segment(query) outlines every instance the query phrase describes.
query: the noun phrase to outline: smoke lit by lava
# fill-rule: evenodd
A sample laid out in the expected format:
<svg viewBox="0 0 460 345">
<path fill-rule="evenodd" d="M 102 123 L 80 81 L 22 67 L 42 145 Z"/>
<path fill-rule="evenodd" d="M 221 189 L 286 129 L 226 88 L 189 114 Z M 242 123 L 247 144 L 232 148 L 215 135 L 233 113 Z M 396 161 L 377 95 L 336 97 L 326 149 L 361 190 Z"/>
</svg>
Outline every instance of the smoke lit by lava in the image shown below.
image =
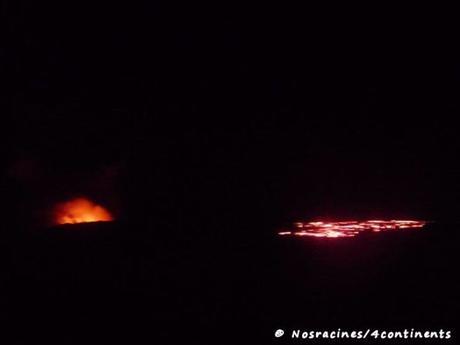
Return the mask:
<svg viewBox="0 0 460 345">
<path fill-rule="evenodd" d="M 107 221 L 113 220 L 113 217 L 109 211 L 103 207 L 94 203 L 90 200 L 82 197 L 77 198 L 62 202 L 56 205 L 53 212 L 53 224 L 69 224 L 90 222 Z"/>
</svg>

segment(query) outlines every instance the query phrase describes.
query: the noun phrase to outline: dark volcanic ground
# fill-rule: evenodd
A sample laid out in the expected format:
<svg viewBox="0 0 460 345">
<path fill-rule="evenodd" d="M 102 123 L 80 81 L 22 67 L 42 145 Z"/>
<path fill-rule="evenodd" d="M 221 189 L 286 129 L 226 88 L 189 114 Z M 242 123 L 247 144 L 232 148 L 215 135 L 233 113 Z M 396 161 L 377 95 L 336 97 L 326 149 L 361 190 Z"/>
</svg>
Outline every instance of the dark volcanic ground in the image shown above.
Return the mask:
<svg viewBox="0 0 460 345">
<path fill-rule="evenodd" d="M 286 343 L 289 339 L 274 339 L 275 329 L 320 330 L 374 328 L 396 330 L 415 328 L 425 330 L 455 330 L 458 307 L 457 296 L 459 289 L 455 264 L 459 257 L 457 224 L 432 224 L 419 231 L 410 230 L 392 233 L 366 234 L 350 239 L 317 239 L 268 237 L 212 239 L 208 238 L 193 238 L 184 234 L 160 234 L 157 238 L 147 237 L 133 230 L 134 225 L 113 222 L 65 226 L 46 229 L 30 229 L 2 242 L 2 290 L 0 306 L 2 344 L 139 344 L 189 343 L 212 344 L 251 344 Z M 312 340 L 296 340 L 302 342 L 319 343 Z"/>
</svg>

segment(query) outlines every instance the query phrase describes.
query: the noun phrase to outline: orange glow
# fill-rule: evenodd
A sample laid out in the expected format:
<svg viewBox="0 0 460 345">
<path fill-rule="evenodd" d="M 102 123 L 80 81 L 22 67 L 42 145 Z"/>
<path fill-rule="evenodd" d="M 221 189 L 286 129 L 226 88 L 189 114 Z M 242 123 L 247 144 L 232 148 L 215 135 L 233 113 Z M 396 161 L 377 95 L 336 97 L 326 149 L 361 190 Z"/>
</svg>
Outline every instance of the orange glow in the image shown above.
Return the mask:
<svg viewBox="0 0 460 345">
<path fill-rule="evenodd" d="M 426 223 L 425 221 L 415 220 L 370 220 L 366 221 L 352 221 L 330 222 L 297 222 L 293 224 L 296 231 L 284 230 L 278 233 L 278 235 L 291 235 L 298 236 L 321 237 L 332 238 L 353 237 L 364 231 L 373 232 L 392 231 L 402 229 L 418 229 L 423 227 Z"/>
<path fill-rule="evenodd" d="M 103 221 L 111 221 L 113 218 L 109 211 L 101 206 L 94 203 L 90 200 L 82 197 L 60 203 L 55 207 L 53 215 L 53 222 L 56 224 L 68 224 Z"/>
</svg>

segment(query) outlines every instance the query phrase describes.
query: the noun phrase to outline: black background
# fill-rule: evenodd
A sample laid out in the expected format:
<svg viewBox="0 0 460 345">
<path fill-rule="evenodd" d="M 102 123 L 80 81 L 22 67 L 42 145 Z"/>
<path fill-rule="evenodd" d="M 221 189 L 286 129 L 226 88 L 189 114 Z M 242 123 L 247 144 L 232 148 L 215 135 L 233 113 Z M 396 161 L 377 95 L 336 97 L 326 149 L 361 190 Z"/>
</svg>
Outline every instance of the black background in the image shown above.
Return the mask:
<svg viewBox="0 0 460 345">
<path fill-rule="evenodd" d="M 459 66 L 455 50 L 455 27 L 444 12 L 429 9 L 357 8 L 254 9 L 181 7 L 172 9 L 146 3 L 87 6 L 79 3 L 7 2 L 2 2 L 1 82 L 2 86 L 2 185 L 5 247 L 18 266 L 8 265 L 12 272 L 35 272 L 46 277 L 46 264 L 33 268 L 20 252 L 59 254 L 52 249 L 69 246 L 79 253 L 72 236 L 63 235 L 62 243 L 53 245 L 32 235 L 35 229 L 46 227 L 50 209 L 57 201 L 82 194 L 108 207 L 117 217 L 116 235 L 132 244 L 132 253 L 143 252 L 135 246 L 151 244 L 161 258 L 171 252 L 178 256 L 177 262 L 219 262 L 207 271 L 208 283 L 225 275 L 219 265 L 230 271 L 236 268 L 259 267 L 284 255 L 270 247 L 254 254 L 252 246 L 273 236 L 279 227 L 298 219 L 381 218 L 417 218 L 447 223 L 458 219 L 458 139 L 457 130 Z M 170 270 L 188 277 L 190 266 L 166 263 L 155 266 L 157 271 Z M 144 284 L 136 281 L 135 269 L 126 268 L 130 292 Z M 13 280 L 13 295 L 22 300 L 16 288 L 32 279 L 20 275 Z M 57 272 L 73 262 L 70 254 L 50 266 Z M 101 283 L 111 297 L 116 296 L 112 275 Z M 135 308 L 126 309 L 139 314 L 138 322 L 148 328 L 150 318 Z M 215 314 L 200 310 L 200 303 L 189 308 L 205 319 Z M 111 262 L 134 261 L 114 250 Z M 245 291 L 226 287 L 223 291 L 232 296 L 245 296 Z M 167 307 L 169 315 L 182 315 L 182 305 Z M 239 249 L 249 256 L 232 262 Z M 96 261 L 109 254 L 93 249 Z M 156 260 L 147 255 L 136 257 L 142 263 Z M 82 235 L 85 246 L 97 240 Z M 75 271 L 88 272 L 88 266 L 74 266 Z M 170 322 L 183 325 L 187 315 Z M 93 278 L 86 276 L 80 280 L 89 286 Z M 446 227 L 447 236 L 455 236 L 454 228 Z M 45 278 L 45 290 L 56 278 Z M 233 306 L 221 303 L 222 313 Z M 223 329 L 213 328 L 215 334 L 223 334 Z M 434 252 L 444 252 L 440 244 Z M 189 285 L 185 297 L 192 293 Z"/>
</svg>

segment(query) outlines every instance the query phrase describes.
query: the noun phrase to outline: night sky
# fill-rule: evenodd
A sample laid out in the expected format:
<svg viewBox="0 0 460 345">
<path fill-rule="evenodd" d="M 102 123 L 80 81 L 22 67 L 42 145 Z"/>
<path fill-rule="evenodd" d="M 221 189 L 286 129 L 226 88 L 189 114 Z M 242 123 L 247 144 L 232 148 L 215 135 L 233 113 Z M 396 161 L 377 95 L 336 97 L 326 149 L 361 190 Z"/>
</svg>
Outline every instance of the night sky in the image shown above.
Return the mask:
<svg viewBox="0 0 460 345">
<path fill-rule="evenodd" d="M 228 12 L 205 13 L 197 9 L 186 14 L 144 5 L 101 8 L 62 4 L 4 4 L 6 39 L 1 51 L 4 92 L 3 148 L 5 152 L 3 184 L 12 216 L 36 222 L 44 206 L 77 193 L 87 194 L 106 203 L 122 218 L 152 217 L 184 222 L 190 220 L 264 222 L 273 225 L 299 218 L 332 217 L 417 217 L 431 220 L 456 217 L 458 188 L 457 127 L 459 66 L 452 53 L 447 28 L 429 26 L 396 14 L 391 22 L 374 14 L 357 18 L 315 8 L 304 15 L 234 15 Z"/>
</svg>

